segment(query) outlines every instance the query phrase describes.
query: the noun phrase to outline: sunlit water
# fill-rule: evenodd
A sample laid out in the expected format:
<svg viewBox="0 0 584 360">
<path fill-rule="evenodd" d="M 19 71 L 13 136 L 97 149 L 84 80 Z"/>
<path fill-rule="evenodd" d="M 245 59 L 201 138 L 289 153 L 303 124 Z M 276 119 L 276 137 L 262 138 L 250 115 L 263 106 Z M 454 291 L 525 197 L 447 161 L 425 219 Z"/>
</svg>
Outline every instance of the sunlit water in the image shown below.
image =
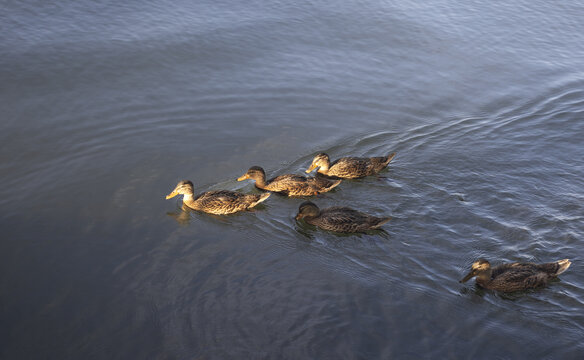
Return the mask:
<svg viewBox="0 0 584 360">
<path fill-rule="evenodd" d="M 581 359 L 584 353 L 584 282 L 582 278 L 584 174 L 584 7 L 578 1 L 452 2 L 313 1 L 309 2 L 239 1 L 118 3 L 24 1 L 4 3 L 0 16 L 0 101 L 2 112 L 0 139 L 0 358 L 101 359 L 251 359 L 530 358 Z M 262 166 L 268 174 L 302 173 L 321 150 L 333 157 L 397 154 L 390 167 L 378 176 L 344 182 L 337 188 L 312 200 L 320 206 L 347 205 L 375 215 L 394 217 L 381 231 L 340 237 L 293 221 L 301 200 L 274 195 L 253 211 L 222 217 L 182 211 L 179 199 L 163 200 L 180 179 L 191 179 L 199 193 L 213 188 L 257 192 L 252 183 L 235 181 L 252 165 Z M 546 289 L 503 295 L 457 283 L 478 256 L 494 262 L 573 260 L 570 269 Z"/>
</svg>

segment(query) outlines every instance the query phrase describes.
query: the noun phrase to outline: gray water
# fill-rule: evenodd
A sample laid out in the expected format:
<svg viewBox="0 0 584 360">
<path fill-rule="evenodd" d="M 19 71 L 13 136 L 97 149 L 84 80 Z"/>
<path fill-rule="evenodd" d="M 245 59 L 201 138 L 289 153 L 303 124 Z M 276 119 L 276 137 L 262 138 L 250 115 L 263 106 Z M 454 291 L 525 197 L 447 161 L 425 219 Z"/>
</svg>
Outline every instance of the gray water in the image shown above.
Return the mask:
<svg viewBox="0 0 584 360">
<path fill-rule="evenodd" d="M 583 202 L 584 198 L 584 5 L 579 1 L 309 1 L 115 1 L 3 1 L 0 13 L 0 231 L 0 359 L 318 359 L 519 358 L 580 359 L 584 356 Z M 388 169 L 376 177 L 344 182 L 335 190 L 312 199 L 320 206 L 347 205 L 372 214 L 394 217 L 379 233 L 339 236 L 293 221 L 301 200 L 273 195 L 254 211 L 221 217 L 182 211 L 180 199 L 163 199 L 182 178 L 194 181 L 196 193 L 218 188 L 257 193 L 252 183 L 235 181 L 252 165 L 262 166 L 269 174 L 302 173 L 321 150 L 333 157 L 398 154 Z M 478 256 L 493 262 L 573 260 L 570 269 L 545 289 L 503 295 L 458 282 Z"/>
</svg>

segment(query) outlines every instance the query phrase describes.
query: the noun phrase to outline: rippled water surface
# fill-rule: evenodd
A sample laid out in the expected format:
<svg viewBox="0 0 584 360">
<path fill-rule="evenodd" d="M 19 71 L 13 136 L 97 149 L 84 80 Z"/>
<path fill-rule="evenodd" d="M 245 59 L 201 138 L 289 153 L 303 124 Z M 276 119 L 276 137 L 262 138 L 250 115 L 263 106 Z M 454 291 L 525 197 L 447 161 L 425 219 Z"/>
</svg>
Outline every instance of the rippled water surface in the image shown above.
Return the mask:
<svg viewBox="0 0 584 360">
<path fill-rule="evenodd" d="M 0 104 L 3 109 L 0 136 L 0 359 L 311 359 L 524 358 L 581 359 L 584 353 L 584 295 L 582 235 L 584 231 L 584 7 L 580 1 L 439 1 L 199 1 L 115 2 L 26 0 L 5 2 L 0 13 Z M 253 211 L 222 217 L 182 211 L 180 199 L 164 200 L 180 179 L 193 180 L 197 193 L 217 188 L 257 193 L 252 183 L 235 181 L 252 165 L 262 166 L 269 175 L 303 172 L 321 150 L 333 157 L 398 154 L 389 167 L 378 176 L 344 182 L 335 190 L 312 199 L 320 206 L 347 205 L 375 215 L 394 217 L 380 232 L 339 236 L 293 221 L 301 200 L 274 195 Z M 479 256 L 492 262 L 573 260 L 570 269 L 545 289 L 504 295 L 457 282 Z"/>
</svg>

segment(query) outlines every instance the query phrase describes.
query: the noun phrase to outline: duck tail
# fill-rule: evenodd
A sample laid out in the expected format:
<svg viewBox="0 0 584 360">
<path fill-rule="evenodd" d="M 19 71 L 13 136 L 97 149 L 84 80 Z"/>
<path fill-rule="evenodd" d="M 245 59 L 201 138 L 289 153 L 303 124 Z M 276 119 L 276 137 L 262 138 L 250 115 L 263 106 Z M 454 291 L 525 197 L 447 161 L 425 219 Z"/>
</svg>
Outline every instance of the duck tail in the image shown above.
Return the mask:
<svg viewBox="0 0 584 360">
<path fill-rule="evenodd" d="M 343 180 L 335 180 L 334 182 L 333 180 L 331 186 L 327 187 L 327 191 L 332 189 L 339 185 L 342 181 Z"/>
<path fill-rule="evenodd" d="M 570 267 L 571 263 L 569 259 L 562 259 L 564 260 L 560 260 L 555 263 L 558 267 L 555 273 L 556 276 L 559 275 L 564 272 Z"/>
<path fill-rule="evenodd" d="M 384 218 L 378 218 L 377 220 L 372 226 L 373 229 L 376 229 L 380 227 L 384 224 L 388 222 L 393 218 L 389 217 L 386 217 Z"/>
<path fill-rule="evenodd" d="M 250 207 L 254 207 L 260 203 L 266 200 L 271 194 L 270 192 L 267 192 L 260 195 L 259 200 L 251 204 Z"/>
<path fill-rule="evenodd" d="M 396 155 L 396 153 L 394 152 L 390 154 L 386 157 L 385 162 L 386 165 L 390 163 Z"/>
</svg>

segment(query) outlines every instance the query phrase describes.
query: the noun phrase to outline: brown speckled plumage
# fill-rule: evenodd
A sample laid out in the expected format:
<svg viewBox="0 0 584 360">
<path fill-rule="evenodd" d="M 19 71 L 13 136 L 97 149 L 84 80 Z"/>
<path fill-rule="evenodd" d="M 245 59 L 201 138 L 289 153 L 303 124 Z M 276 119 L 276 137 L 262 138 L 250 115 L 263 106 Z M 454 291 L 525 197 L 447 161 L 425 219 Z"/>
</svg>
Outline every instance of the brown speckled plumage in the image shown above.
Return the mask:
<svg viewBox="0 0 584 360">
<path fill-rule="evenodd" d="M 165 198 L 168 199 L 180 194 L 183 194 L 183 203 L 190 208 L 196 210 L 219 215 L 230 214 L 248 209 L 253 207 L 270 197 L 270 193 L 258 194 L 244 194 L 237 192 L 226 190 L 209 191 L 200 194 L 194 197 L 194 190 L 193 183 L 187 180 L 183 180 L 176 185 L 175 189 Z"/>
<path fill-rule="evenodd" d="M 323 178 L 318 178 L 306 177 L 301 175 L 289 174 L 281 175 L 266 181 L 266 176 L 264 171 L 261 167 L 253 166 L 243 175 L 236 180 L 241 181 L 249 179 L 254 180 L 257 188 L 269 191 L 276 192 L 289 196 L 310 196 L 329 191 L 340 184 L 341 180 L 331 180 Z"/>
<path fill-rule="evenodd" d="M 504 264 L 491 268 L 490 263 L 484 259 L 479 259 L 472 264 L 471 271 L 459 282 L 466 282 L 471 278 L 476 276 L 476 283 L 484 288 L 504 292 L 511 292 L 524 290 L 546 286 L 549 281 L 565 271 L 570 266 L 571 262 L 567 259 L 565 259 L 550 263 L 539 264 L 531 263 L 510 263 Z"/>
<path fill-rule="evenodd" d="M 376 229 L 390 220 L 390 216 L 382 218 L 369 215 L 347 207 L 332 207 L 320 210 L 314 203 L 308 201 L 301 204 L 296 218 L 297 220 L 304 219 L 305 222 L 319 227 L 325 230 L 343 233 L 347 233 L 364 232 L 370 230 Z"/>
<path fill-rule="evenodd" d="M 325 153 L 320 153 L 315 156 L 310 167 L 306 170 L 307 174 L 317 168 L 318 173 L 331 177 L 350 179 L 359 178 L 376 174 L 383 170 L 395 156 L 395 153 L 382 157 L 373 157 L 369 158 L 357 157 L 344 157 L 337 160 L 331 164 L 329 156 Z"/>
</svg>

